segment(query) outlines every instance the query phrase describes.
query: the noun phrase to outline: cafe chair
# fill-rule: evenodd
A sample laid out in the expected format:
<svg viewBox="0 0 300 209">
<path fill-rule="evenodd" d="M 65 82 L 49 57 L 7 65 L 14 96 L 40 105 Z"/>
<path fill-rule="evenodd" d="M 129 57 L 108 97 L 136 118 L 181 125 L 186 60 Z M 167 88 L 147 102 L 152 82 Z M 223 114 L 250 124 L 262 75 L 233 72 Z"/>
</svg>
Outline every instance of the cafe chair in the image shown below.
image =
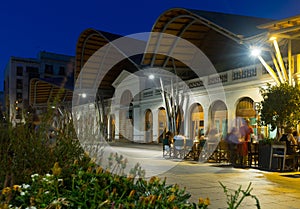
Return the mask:
<svg viewBox="0 0 300 209">
<path fill-rule="evenodd" d="M 195 151 L 196 153 L 196 150 L 194 148 L 194 143 L 192 139 L 186 139 L 185 146 L 185 150 L 184 159 L 190 159 L 194 160 L 196 155 Z"/>
<path fill-rule="evenodd" d="M 270 157 L 269 166 L 269 170 L 273 169 L 272 168 L 272 163 L 273 159 L 277 159 L 278 161 L 278 165 L 282 165 L 280 166 L 278 166 L 277 169 L 280 168 L 281 172 L 282 171 L 288 170 L 286 168 L 286 162 L 287 160 L 291 160 L 292 162 L 292 169 L 294 170 L 296 165 L 296 161 L 295 154 L 287 154 L 287 148 L 285 143 L 283 144 L 275 144 L 271 145 Z"/>
<path fill-rule="evenodd" d="M 228 144 L 225 140 L 221 140 L 218 145 L 217 150 L 217 162 L 220 163 L 222 162 L 227 163 L 229 162 L 228 155 L 229 151 Z"/>
<path fill-rule="evenodd" d="M 171 157 L 172 155 L 172 149 L 168 139 L 166 138 L 162 140 L 163 144 L 163 157 Z"/>
<path fill-rule="evenodd" d="M 185 154 L 185 139 L 175 139 L 174 142 L 174 158 L 178 158 L 183 159 Z"/>
</svg>

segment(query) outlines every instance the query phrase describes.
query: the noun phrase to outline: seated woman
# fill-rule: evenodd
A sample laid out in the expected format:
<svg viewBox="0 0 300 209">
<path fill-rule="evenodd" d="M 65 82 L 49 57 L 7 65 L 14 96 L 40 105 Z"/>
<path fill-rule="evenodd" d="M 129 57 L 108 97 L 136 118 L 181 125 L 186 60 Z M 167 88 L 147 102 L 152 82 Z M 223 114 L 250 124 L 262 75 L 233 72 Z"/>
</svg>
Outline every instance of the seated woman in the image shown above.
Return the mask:
<svg viewBox="0 0 300 209">
<path fill-rule="evenodd" d="M 288 129 L 287 129 L 286 133 L 281 136 L 280 140 L 281 142 L 285 142 L 286 144 L 286 146 L 287 152 L 285 153 L 289 155 L 295 153 L 296 151 L 296 146 L 294 146 L 298 144 L 298 143 L 297 139 L 293 136 L 293 132 L 291 128 L 290 128 Z"/>
</svg>

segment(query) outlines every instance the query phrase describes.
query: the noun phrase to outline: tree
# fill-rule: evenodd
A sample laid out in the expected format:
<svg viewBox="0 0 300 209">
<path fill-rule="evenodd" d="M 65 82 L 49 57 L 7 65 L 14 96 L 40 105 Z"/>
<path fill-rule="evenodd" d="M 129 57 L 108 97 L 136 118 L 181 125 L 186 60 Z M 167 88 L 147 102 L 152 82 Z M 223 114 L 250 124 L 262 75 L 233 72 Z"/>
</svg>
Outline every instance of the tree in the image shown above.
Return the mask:
<svg viewBox="0 0 300 209">
<path fill-rule="evenodd" d="M 180 133 L 182 116 L 181 107 L 183 107 L 184 101 L 189 99 L 188 98 L 185 91 L 185 87 L 183 87 L 183 89 L 181 93 L 179 91 L 178 83 L 175 84 L 177 85 L 173 85 L 173 83 L 171 79 L 170 92 L 165 91 L 162 79 L 160 79 L 161 88 L 161 92 L 164 103 L 165 103 L 167 120 L 168 124 L 168 130 L 172 132 L 175 135 L 181 134 Z"/>
<path fill-rule="evenodd" d="M 260 109 L 261 117 L 261 125 L 271 125 L 271 129 L 273 132 L 277 127 L 277 137 L 281 130 L 288 127 L 295 127 L 299 124 L 300 120 L 300 88 L 292 86 L 287 83 L 283 83 L 275 87 L 268 84 L 266 89 L 262 88 L 260 90 L 263 100 L 261 103 L 261 111 Z"/>
</svg>

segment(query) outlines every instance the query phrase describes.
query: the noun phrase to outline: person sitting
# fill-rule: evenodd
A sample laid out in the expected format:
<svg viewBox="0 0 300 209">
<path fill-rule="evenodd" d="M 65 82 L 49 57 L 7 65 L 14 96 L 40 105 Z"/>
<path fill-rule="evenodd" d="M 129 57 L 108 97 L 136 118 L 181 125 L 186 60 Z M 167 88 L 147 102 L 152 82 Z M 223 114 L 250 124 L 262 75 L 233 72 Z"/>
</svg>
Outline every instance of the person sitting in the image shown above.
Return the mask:
<svg viewBox="0 0 300 209">
<path fill-rule="evenodd" d="M 291 154 L 295 153 L 296 151 L 296 146 L 294 146 L 298 144 L 298 143 L 297 139 L 293 136 L 293 132 L 291 128 L 290 128 L 288 129 L 287 129 L 286 133 L 283 134 L 280 139 L 281 142 L 285 142 L 286 144 L 286 150 L 287 148 L 286 154 L 290 155 Z"/>
<path fill-rule="evenodd" d="M 170 157 L 171 155 L 171 147 L 173 146 L 172 135 L 170 131 L 168 131 L 165 135 L 164 139 L 163 140 L 163 154 L 165 157 L 165 154 L 169 154 Z"/>
</svg>

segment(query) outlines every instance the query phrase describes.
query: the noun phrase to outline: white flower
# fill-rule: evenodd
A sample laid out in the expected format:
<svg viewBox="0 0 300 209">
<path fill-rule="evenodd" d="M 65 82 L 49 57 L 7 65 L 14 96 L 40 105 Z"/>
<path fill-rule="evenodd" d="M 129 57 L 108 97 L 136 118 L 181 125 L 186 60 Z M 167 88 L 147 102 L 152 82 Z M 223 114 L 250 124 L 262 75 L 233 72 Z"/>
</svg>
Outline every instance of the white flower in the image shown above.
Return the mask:
<svg viewBox="0 0 300 209">
<path fill-rule="evenodd" d="M 30 185 L 26 184 L 22 184 L 22 188 L 26 189 L 30 187 Z"/>
<path fill-rule="evenodd" d="M 49 192 L 50 191 L 46 191 L 45 194 L 48 194 Z"/>
<path fill-rule="evenodd" d="M 25 192 L 21 192 L 20 195 L 23 196 L 25 195 Z"/>
<path fill-rule="evenodd" d="M 47 172 L 46 177 L 51 177 L 52 175 L 48 173 Z"/>
<path fill-rule="evenodd" d="M 40 175 L 38 174 L 32 174 L 31 177 L 32 178 L 38 177 Z"/>
<path fill-rule="evenodd" d="M 58 179 L 58 182 L 62 182 L 64 180 L 62 179 Z"/>
</svg>

